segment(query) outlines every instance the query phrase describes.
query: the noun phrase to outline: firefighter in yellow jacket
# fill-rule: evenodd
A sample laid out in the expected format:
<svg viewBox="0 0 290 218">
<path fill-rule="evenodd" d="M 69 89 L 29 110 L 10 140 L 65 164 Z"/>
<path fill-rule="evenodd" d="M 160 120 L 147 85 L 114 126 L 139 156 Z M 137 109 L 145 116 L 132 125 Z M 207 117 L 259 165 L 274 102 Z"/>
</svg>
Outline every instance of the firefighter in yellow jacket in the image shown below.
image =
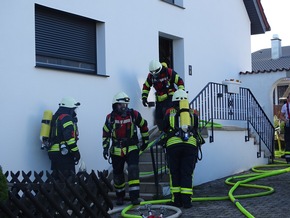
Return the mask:
<svg viewBox="0 0 290 218">
<path fill-rule="evenodd" d="M 139 151 L 147 149 L 149 137 L 148 129 L 146 120 L 142 118 L 141 114 L 137 111 L 133 109 L 129 109 L 128 106 L 130 100 L 127 94 L 123 92 L 119 92 L 114 96 L 112 104 L 113 111 L 109 114 L 106 117 L 105 123 L 103 127 L 103 155 L 104 159 L 108 159 L 110 155 L 112 162 L 114 186 L 116 192 L 117 200 L 116 205 L 123 205 L 125 193 L 125 185 L 124 166 L 126 162 L 128 166 L 128 174 L 129 194 L 132 205 L 137 205 L 140 203 L 138 199 L 139 197 L 139 187 L 140 183 L 139 178 Z M 137 127 L 139 128 L 142 139 L 142 144 L 139 150 L 138 144 Z"/>
<path fill-rule="evenodd" d="M 60 172 L 66 177 L 70 175 L 75 174 L 75 164 L 77 164 L 80 158 L 80 153 L 77 145 L 78 135 L 76 109 L 81 104 L 71 97 L 64 97 L 59 104 L 59 108 L 53 116 L 51 124 L 50 143 L 51 146 L 48 149 L 48 154 L 51 161 L 51 169 L 53 170 L 53 174 L 55 178 L 59 178 L 57 173 Z"/>
<path fill-rule="evenodd" d="M 191 206 L 191 200 L 193 192 L 192 180 L 198 153 L 196 136 L 198 129 L 198 118 L 189 107 L 187 93 L 183 90 L 177 90 L 172 97 L 173 107 L 167 109 L 164 120 L 164 130 L 167 135 L 166 148 L 166 152 L 168 156 L 168 162 L 170 174 L 170 188 L 172 199 L 171 205 L 179 207 L 190 208 Z"/>
</svg>

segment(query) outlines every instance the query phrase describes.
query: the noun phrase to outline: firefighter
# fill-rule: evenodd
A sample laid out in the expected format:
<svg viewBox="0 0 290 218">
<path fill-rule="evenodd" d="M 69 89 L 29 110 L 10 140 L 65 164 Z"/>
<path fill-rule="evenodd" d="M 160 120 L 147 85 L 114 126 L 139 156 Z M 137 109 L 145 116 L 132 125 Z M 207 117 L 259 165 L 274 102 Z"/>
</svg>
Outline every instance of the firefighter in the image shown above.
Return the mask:
<svg viewBox="0 0 290 218">
<path fill-rule="evenodd" d="M 143 85 L 142 92 L 142 102 L 145 107 L 147 107 L 148 103 L 147 99 L 151 88 L 153 86 L 155 90 L 155 100 L 156 104 L 155 111 L 155 121 L 160 131 L 162 131 L 162 123 L 163 119 L 166 109 L 170 107 L 171 105 L 172 96 L 176 90 L 176 85 L 178 89 L 184 89 L 184 83 L 180 76 L 172 69 L 167 67 L 166 63 L 161 63 L 156 60 L 152 60 L 149 64 L 149 72 L 146 80 Z"/>
<path fill-rule="evenodd" d="M 51 161 L 51 170 L 53 170 L 53 176 L 58 180 L 58 172 L 61 172 L 65 177 L 75 174 L 75 166 L 80 159 L 80 153 L 77 145 L 78 135 L 77 118 L 76 114 L 76 110 L 81 104 L 71 97 L 64 97 L 59 104 L 59 108 L 53 116 L 51 124 L 51 128 L 50 141 L 51 146 L 48 149 L 48 155 Z"/>
<path fill-rule="evenodd" d="M 132 205 L 137 205 L 140 203 L 139 198 L 139 188 L 140 184 L 139 175 L 139 150 L 143 151 L 148 147 L 149 134 L 146 120 L 142 118 L 141 114 L 137 111 L 133 109 L 129 109 L 128 106 L 130 99 L 127 94 L 123 92 L 119 92 L 113 97 L 112 108 L 112 112 L 106 116 L 105 123 L 103 127 L 103 155 L 104 159 L 111 158 L 112 162 L 114 186 L 116 193 L 117 200 L 115 204 L 123 206 L 125 194 L 125 185 L 124 166 L 127 162 L 128 170 L 128 174 L 129 194 Z M 137 134 L 137 128 L 138 126 L 142 139 L 142 146 L 138 147 L 139 140 Z"/>
<path fill-rule="evenodd" d="M 285 125 L 284 126 L 284 133 L 285 149 L 285 153 L 284 157 L 285 157 L 287 163 L 289 164 L 290 162 L 290 108 L 289 110 L 290 104 L 290 94 L 288 94 L 286 103 L 282 106 L 280 116 L 281 121 L 284 121 Z"/>
<path fill-rule="evenodd" d="M 193 192 L 192 188 L 193 180 L 193 174 L 198 155 L 197 142 L 196 138 L 198 129 L 198 118 L 189 107 L 187 93 L 183 90 L 177 90 L 174 94 L 172 99 L 173 105 L 171 108 L 167 109 L 164 119 L 164 131 L 166 134 L 166 152 L 168 159 L 168 163 L 170 175 L 170 189 L 172 198 L 169 204 L 174 206 L 187 208 L 191 208 L 191 199 Z"/>
</svg>

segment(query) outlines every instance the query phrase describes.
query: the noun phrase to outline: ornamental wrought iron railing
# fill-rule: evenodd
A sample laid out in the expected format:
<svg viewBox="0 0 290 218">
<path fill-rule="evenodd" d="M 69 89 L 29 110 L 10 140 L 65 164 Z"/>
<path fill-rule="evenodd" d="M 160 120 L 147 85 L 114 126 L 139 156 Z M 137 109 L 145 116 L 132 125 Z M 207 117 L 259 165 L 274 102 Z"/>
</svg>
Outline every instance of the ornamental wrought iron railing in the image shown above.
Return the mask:
<svg viewBox="0 0 290 218">
<path fill-rule="evenodd" d="M 198 112 L 200 121 L 200 128 L 202 129 L 206 127 L 210 130 L 209 142 L 214 142 L 214 134 L 215 120 L 247 121 L 247 133 L 245 137 L 245 141 L 248 141 L 250 136 L 253 135 L 258 137 L 259 150 L 257 153 L 257 157 L 261 157 L 261 152 L 263 144 L 267 148 L 270 153 L 272 160 L 274 157 L 274 138 L 275 128 L 250 90 L 246 88 L 240 87 L 237 88 L 237 92 L 230 92 L 228 85 L 209 82 L 190 103 L 190 107 Z"/>
</svg>

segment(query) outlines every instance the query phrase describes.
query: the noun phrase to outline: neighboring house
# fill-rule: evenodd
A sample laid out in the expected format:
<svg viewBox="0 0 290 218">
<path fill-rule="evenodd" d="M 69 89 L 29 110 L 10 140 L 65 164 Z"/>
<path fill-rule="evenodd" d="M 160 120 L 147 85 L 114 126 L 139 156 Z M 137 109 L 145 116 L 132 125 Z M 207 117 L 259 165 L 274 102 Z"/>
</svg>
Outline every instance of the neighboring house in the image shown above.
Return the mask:
<svg viewBox="0 0 290 218">
<path fill-rule="evenodd" d="M 274 34 L 271 40 L 271 48 L 262 49 L 252 53 L 252 71 L 240 72 L 242 82 L 248 86 L 261 104 L 269 118 L 273 121 L 273 115 L 279 115 L 281 107 L 290 91 L 290 46 L 281 46 L 281 40 L 278 35 Z"/>
<path fill-rule="evenodd" d="M 264 33 L 270 29 L 260 0 L 206 0 L 202 1 L 182 0 L 177 1 L 163 0 L 137 0 L 117 1 L 103 0 L 63 1 L 32 0 L 18 1 L 3 1 L 0 8 L 0 25 L 1 29 L 0 44 L 1 76 L 0 81 L 1 123 L 1 142 L 0 163 L 5 171 L 37 171 L 50 169 L 50 162 L 45 151 L 40 149 L 41 145 L 39 138 L 42 117 L 44 110 L 56 110 L 62 97 L 71 96 L 82 103 L 78 111 L 80 138 L 78 145 L 88 170 L 100 170 L 109 168 L 109 163 L 102 158 L 102 129 L 105 117 L 111 110 L 112 99 L 115 93 L 125 91 L 131 98 L 130 106 L 140 111 L 148 121 L 150 129 L 153 125 L 153 108 L 144 108 L 141 102 L 141 89 L 148 72 L 148 64 L 150 60 L 159 58 L 177 71 L 184 80 L 191 99 L 209 82 L 221 83 L 225 79 L 237 78 L 238 72 L 245 72 L 251 68 L 251 35 Z M 233 148 L 232 144 L 221 141 L 225 149 L 217 150 L 216 146 L 208 146 L 216 158 L 220 152 L 227 152 L 227 146 Z M 210 158 L 203 162 L 205 170 L 213 168 L 221 159 Z M 257 163 L 249 159 L 247 165 L 237 166 L 228 173 L 238 172 Z M 219 169 L 210 179 L 221 177 Z M 228 141 L 235 141 L 235 136 L 228 134 Z M 154 101 L 153 89 L 149 100 Z M 228 160 L 224 157 L 222 160 L 229 166 Z M 246 76 L 241 74 L 241 79 Z M 209 156 L 205 151 L 204 156 Z"/>
</svg>

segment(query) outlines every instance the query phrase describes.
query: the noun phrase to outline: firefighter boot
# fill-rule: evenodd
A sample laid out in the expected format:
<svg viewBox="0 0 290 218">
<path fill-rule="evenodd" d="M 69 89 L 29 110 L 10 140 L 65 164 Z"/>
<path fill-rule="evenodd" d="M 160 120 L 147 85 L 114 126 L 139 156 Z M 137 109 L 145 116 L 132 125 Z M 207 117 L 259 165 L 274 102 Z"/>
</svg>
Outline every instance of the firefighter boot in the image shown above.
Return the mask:
<svg viewBox="0 0 290 218">
<path fill-rule="evenodd" d="M 124 204 L 124 198 L 122 197 L 117 197 L 116 204 L 117 205 L 121 206 L 122 205 Z"/>
<path fill-rule="evenodd" d="M 191 200 L 191 195 L 187 194 L 182 194 L 181 196 L 182 198 L 183 208 L 187 209 L 192 207 Z"/>
<path fill-rule="evenodd" d="M 140 203 L 139 199 L 137 198 L 132 198 L 131 201 L 132 205 L 139 205 Z"/>
<path fill-rule="evenodd" d="M 174 192 L 172 201 L 167 203 L 167 205 L 178 207 L 180 207 L 178 208 L 182 207 L 182 203 L 181 194 L 179 193 L 175 193 Z"/>
</svg>

